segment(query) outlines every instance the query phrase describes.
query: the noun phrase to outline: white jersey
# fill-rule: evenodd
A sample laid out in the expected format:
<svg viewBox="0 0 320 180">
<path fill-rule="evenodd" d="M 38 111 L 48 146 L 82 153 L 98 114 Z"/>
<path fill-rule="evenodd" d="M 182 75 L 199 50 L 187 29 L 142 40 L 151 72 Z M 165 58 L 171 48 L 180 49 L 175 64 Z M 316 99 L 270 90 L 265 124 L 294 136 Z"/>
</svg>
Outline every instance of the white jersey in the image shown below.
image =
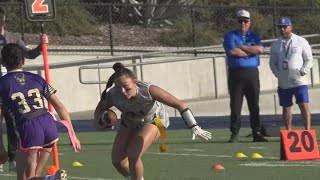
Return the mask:
<svg viewBox="0 0 320 180">
<path fill-rule="evenodd" d="M 295 34 L 292 34 L 291 38 L 287 40 L 282 38 L 280 38 L 276 41 L 272 43 L 271 48 L 270 60 L 269 64 L 271 69 L 273 73 L 278 79 L 278 84 L 280 88 L 285 89 L 293 88 L 299 86 L 304 85 L 308 85 L 307 75 L 301 76 L 300 71 L 308 73 L 313 64 L 313 59 L 311 47 L 306 39 Z"/>
<path fill-rule="evenodd" d="M 121 119 L 125 125 L 132 128 L 141 127 L 146 123 L 154 122 L 154 117 L 156 116 L 160 118 L 163 124 L 167 128 L 169 125 L 169 117 L 167 113 L 164 108 L 163 104 L 157 101 L 153 100 L 149 92 L 149 88 L 152 84 L 140 81 L 137 81 L 137 95 L 131 99 L 127 99 L 119 90 L 114 87 L 109 90 L 114 106 L 122 112 Z"/>
</svg>

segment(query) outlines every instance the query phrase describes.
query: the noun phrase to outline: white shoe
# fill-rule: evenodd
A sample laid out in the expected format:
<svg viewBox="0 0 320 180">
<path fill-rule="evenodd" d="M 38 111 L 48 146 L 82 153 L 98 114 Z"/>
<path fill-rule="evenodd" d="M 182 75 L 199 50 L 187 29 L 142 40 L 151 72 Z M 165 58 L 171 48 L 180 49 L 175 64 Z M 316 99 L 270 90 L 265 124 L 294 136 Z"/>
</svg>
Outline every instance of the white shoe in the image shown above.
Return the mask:
<svg viewBox="0 0 320 180">
<path fill-rule="evenodd" d="M 61 169 L 62 170 L 58 170 L 55 174 L 55 180 L 67 180 L 67 172 L 66 171 Z"/>
<path fill-rule="evenodd" d="M 16 162 L 15 161 L 11 161 L 9 164 L 9 171 L 16 171 Z"/>
<path fill-rule="evenodd" d="M 3 165 L 4 164 L 0 164 L 0 172 L 4 172 Z"/>
</svg>

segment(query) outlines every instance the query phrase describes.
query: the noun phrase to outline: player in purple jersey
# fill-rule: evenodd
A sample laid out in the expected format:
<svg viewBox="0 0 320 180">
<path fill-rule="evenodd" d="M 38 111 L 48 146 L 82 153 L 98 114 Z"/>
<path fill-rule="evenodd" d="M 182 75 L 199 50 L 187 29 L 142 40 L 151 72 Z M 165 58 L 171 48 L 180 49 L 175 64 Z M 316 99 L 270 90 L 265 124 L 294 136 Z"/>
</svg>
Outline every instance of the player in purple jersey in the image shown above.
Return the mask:
<svg viewBox="0 0 320 180">
<path fill-rule="evenodd" d="M 25 52 L 25 57 L 28 59 L 34 59 L 38 57 L 41 53 L 42 49 L 42 43 L 48 44 L 49 43 L 48 38 L 45 34 L 43 34 L 40 40 L 40 44 L 35 48 L 33 49 L 29 49 L 26 45 L 24 41 L 16 34 L 6 30 L 7 25 L 6 27 L 7 18 L 5 10 L 0 5 L 0 50 L 1 50 L 3 46 L 9 43 L 15 43 L 22 47 L 26 53 Z M 9 167 L 9 171 L 16 171 L 16 161 L 15 163 L 16 152 L 18 148 L 17 137 L 14 128 L 13 121 L 8 113 L 5 112 L 5 109 L 3 109 L 3 112 L 5 120 L 6 125 L 8 145 L 7 147 L 8 157 Z M 1 64 L 0 73 L 0 77 L 4 76 L 7 72 L 7 70 Z M 0 172 L 3 172 L 3 164 L 0 164 Z M 1 54 L 0 52 L 0 62 L 2 61 Z"/>
<path fill-rule="evenodd" d="M 48 84 L 46 82 L 41 76 L 28 72 L 23 71 L 22 67 L 25 61 L 23 49 L 16 44 L 11 43 L 4 46 L 1 52 L 3 59 L 3 64 L 9 72 L 0 79 L 0 109 L 4 106 L 14 120 L 15 128 L 19 138 L 19 151 L 16 158 L 17 162 L 17 180 L 24 180 L 28 179 L 37 180 L 57 180 L 66 179 L 66 175 L 65 171 L 60 170 L 54 175 L 49 175 L 45 177 L 41 177 L 42 170 L 50 155 L 54 143 L 58 141 L 57 129 L 54 118 L 48 111 L 45 106 L 44 98 L 53 105 L 60 118 L 68 121 L 73 132 L 75 134 L 70 118 L 69 114 L 65 107 L 55 95 L 56 90 Z M 2 138 L 2 129 L 0 129 L 0 164 L 7 160 Z M 75 135 L 75 141 L 76 147 L 79 151 L 81 148 L 80 142 Z M 2 126 L 2 113 L 0 110 L 0 123 Z"/>
</svg>

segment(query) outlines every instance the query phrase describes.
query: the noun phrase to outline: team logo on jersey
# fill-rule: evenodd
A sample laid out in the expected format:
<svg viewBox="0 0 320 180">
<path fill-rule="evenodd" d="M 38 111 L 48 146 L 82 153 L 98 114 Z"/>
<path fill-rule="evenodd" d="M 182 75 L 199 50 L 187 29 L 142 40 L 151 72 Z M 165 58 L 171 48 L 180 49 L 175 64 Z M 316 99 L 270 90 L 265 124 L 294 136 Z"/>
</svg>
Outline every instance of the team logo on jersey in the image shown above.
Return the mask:
<svg viewBox="0 0 320 180">
<path fill-rule="evenodd" d="M 14 75 L 15 78 L 17 82 L 21 84 L 21 85 L 25 85 L 26 79 L 25 81 L 25 77 L 23 73 L 18 73 Z"/>
</svg>

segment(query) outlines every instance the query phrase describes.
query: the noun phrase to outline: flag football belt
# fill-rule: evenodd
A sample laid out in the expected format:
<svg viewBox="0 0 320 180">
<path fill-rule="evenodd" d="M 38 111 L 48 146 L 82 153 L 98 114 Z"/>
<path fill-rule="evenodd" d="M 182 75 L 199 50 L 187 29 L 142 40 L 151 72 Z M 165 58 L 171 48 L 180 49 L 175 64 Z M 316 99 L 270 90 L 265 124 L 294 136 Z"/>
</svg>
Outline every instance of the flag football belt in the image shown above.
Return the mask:
<svg viewBox="0 0 320 180">
<path fill-rule="evenodd" d="M 47 109 L 43 108 L 44 109 L 39 109 L 36 111 L 31 113 L 25 114 L 24 113 L 21 117 L 21 121 L 16 125 L 19 126 L 25 121 L 31 120 L 32 119 L 43 115 L 48 112 Z"/>
<path fill-rule="evenodd" d="M 160 118 L 155 114 L 154 120 L 155 124 L 156 125 L 160 132 L 161 141 L 160 150 L 162 152 L 166 152 L 168 149 L 168 145 L 166 143 L 166 129 L 163 124 Z"/>
</svg>

